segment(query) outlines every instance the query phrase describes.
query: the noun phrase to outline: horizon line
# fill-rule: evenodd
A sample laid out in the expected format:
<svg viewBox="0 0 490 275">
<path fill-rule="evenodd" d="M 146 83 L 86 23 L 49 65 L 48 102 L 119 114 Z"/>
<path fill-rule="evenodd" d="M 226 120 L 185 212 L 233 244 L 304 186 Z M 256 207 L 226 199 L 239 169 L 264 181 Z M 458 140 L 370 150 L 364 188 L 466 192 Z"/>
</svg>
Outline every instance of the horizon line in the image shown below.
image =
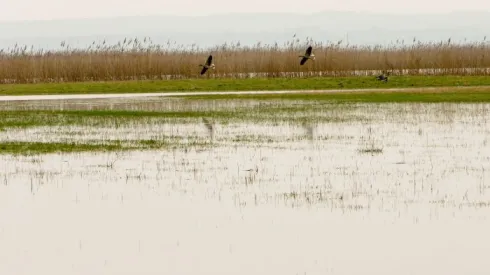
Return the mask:
<svg viewBox="0 0 490 275">
<path fill-rule="evenodd" d="M 156 14 L 119 15 L 111 16 L 113 15 L 88 17 L 64 17 L 48 19 L 18 19 L 0 20 L 0 24 L 11 23 L 22 23 L 45 22 L 68 21 L 102 20 L 106 20 L 120 18 L 133 18 L 156 17 L 169 17 L 192 18 L 196 18 L 214 16 L 250 15 L 255 15 L 259 14 L 264 15 L 298 15 L 303 16 L 327 13 L 343 13 L 381 15 L 400 15 L 404 16 L 423 15 L 445 15 L 463 13 L 490 13 L 490 11 L 486 11 L 476 10 L 465 10 L 432 12 L 385 12 L 365 10 L 356 11 L 350 10 L 325 10 L 309 12 L 259 12 L 261 11 L 253 12 L 228 12 L 210 13 L 199 15 L 195 14 L 189 15 L 167 14 L 162 13 Z"/>
</svg>

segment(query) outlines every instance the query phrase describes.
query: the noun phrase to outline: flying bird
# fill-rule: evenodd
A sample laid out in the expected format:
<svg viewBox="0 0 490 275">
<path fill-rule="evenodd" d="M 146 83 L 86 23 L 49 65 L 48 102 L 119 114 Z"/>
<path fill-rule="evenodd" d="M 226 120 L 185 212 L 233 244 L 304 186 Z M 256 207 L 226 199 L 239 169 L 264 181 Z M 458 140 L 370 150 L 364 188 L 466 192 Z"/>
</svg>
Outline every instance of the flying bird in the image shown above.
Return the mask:
<svg viewBox="0 0 490 275">
<path fill-rule="evenodd" d="M 212 55 L 208 55 L 210 56 L 208 57 L 205 64 L 203 64 L 205 65 L 201 64 L 198 66 L 203 67 L 200 74 L 202 75 L 210 68 L 215 69 L 215 65 L 212 62 L 212 57 L 213 59 Z"/>
<path fill-rule="evenodd" d="M 308 59 L 315 60 L 315 56 L 316 55 L 312 54 L 312 46 L 309 46 L 306 51 L 304 55 L 300 55 L 299 57 L 303 57 L 302 58 L 300 62 L 300 65 L 304 65 L 305 63 Z"/>
</svg>

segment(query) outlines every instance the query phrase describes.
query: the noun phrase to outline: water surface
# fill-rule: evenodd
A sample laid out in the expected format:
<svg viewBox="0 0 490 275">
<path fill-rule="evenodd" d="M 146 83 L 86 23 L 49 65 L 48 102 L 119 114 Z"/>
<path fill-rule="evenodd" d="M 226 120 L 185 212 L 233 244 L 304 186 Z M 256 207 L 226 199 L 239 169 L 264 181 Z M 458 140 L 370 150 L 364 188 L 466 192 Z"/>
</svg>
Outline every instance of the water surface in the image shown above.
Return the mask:
<svg viewBox="0 0 490 275">
<path fill-rule="evenodd" d="M 140 140 L 149 138 L 164 139 L 171 136 L 182 143 L 181 147 L 125 152 L 92 152 L 20 156 L 4 154 L 0 156 L 0 223 L 0 274 L 378 274 L 489 274 L 490 264 L 487 260 L 490 224 L 489 104 L 353 104 L 340 107 L 315 105 L 320 103 L 239 100 L 231 101 L 207 101 L 160 98 L 139 98 L 7 103 L 1 106 L 4 110 L 69 109 L 156 110 L 213 110 L 248 108 L 252 111 L 261 106 L 312 104 L 312 110 L 291 114 L 291 119 L 301 114 L 312 118 L 310 126 L 289 122 L 287 113 L 276 113 L 283 118 L 255 121 L 252 114 L 249 119 L 224 122 L 217 118 L 213 139 L 200 120 L 144 119 L 121 125 L 89 123 L 67 126 L 47 126 L 6 129 L 0 133 L 0 141 L 71 141 L 102 142 L 114 139 Z M 186 141 L 207 141 L 211 146 L 186 146 Z M 336 122 L 327 118 L 342 116 L 350 119 Z"/>
</svg>

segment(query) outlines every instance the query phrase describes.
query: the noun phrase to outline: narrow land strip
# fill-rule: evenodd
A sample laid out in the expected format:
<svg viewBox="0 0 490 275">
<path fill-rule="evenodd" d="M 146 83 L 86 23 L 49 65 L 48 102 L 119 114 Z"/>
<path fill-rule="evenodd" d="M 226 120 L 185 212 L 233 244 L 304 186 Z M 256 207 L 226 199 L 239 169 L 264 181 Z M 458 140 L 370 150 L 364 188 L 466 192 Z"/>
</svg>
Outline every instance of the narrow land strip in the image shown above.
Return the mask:
<svg viewBox="0 0 490 275">
<path fill-rule="evenodd" d="M 490 86 L 490 77 L 486 76 L 396 76 L 390 77 L 388 82 L 377 81 L 374 77 L 316 77 L 294 78 L 263 78 L 241 79 L 204 79 L 137 81 L 78 82 L 22 84 L 0 84 L 0 95 L 11 96 L 31 95 L 92 94 L 151 93 L 175 92 L 244 91 L 282 91 L 305 90 L 329 90 L 340 91 L 356 89 L 412 88 L 435 87 L 454 87 L 463 86 L 467 87 Z"/>
<path fill-rule="evenodd" d="M 192 97 L 196 96 L 201 97 L 219 98 L 214 96 L 271 95 L 304 95 L 313 94 L 320 95 L 324 94 L 339 95 L 351 94 L 349 95 L 384 94 L 402 93 L 407 94 L 438 94 L 445 93 L 449 94 L 460 93 L 464 96 L 465 93 L 469 95 L 475 93 L 484 94 L 490 101 L 490 86 L 449 86 L 445 87 L 432 87 L 410 88 L 377 88 L 355 89 L 341 89 L 319 90 L 293 90 L 271 91 L 218 91 L 196 92 L 164 92 L 142 93 L 86 94 L 31 95 L 13 96 L 0 96 L 0 101 L 17 101 L 50 100 L 90 99 L 130 98 L 153 97 Z M 337 97 L 332 97 L 333 101 Z"/>
</svg>

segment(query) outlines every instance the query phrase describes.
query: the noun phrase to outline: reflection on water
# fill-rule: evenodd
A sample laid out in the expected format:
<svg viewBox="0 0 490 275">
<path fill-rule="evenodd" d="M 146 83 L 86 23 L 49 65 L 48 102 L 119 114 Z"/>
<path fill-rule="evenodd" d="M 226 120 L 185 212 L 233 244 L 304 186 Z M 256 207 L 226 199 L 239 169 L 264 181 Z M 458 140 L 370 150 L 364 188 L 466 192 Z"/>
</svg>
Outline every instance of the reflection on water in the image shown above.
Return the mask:
<svg viewBox="0 0 490 275">
<path fill-rule="evenodd" d="M 216 146 L 144 151 L 83 153 L 24 156 L 0 155 L 0 190 L 0 274 L 488 274 L 490 267 L 487 257 L 490 240 L 487 236 L 490 228 L 490 172 L 488 136 L 488 105 L 484 104 L 357 104 L 342 111 L 347 116 L 363 114 L 367 120 L 332 123 L 318 121 L 312 131 L 285 123 L 254 123 L 243 121 L 217 126 L 215 136 Z M 70 126 L 66 128 L 51 126 L 10 130 L 0 133 L 0 140 L 28 140 L 109 139 L 123 136 L 130 139 L 142 139 L 162 133 L 183 137 L 191 135 L 204 140 L 209 138 L 204 125 L 197 124 L 133 124 L 129 127 Z M 180 100 L 176 99 L 148 99 L 128 104 L 122 101 L 100 102 L 91 106 L 144 109 L 200 109 L 213 110 L 226 107 L 229 102 Z M 60 108 L 60 102 L 44 105 L 19 105 L 14 108 Z M 235 101 L 240 109 L 259 105 L 255 101 Z M 63 108 L 81 107 L 83 102 L 62 103 Z"/>
</svg>

